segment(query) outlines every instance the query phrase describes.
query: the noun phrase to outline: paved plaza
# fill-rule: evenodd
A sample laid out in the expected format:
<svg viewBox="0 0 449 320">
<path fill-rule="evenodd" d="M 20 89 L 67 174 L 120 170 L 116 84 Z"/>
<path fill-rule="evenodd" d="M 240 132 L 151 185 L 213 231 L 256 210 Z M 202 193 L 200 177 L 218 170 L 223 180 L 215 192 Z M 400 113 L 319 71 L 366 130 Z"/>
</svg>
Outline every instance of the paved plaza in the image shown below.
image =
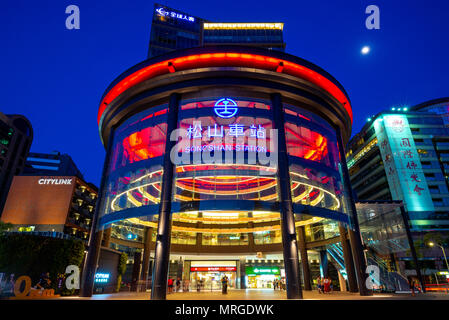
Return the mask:
<svg viewBox="0 0 449 320">
<path fill-rule="evenodd" d="M 227 294 L 223 294 L 219 291 L 185 292 L 172 293 L 167 295 L 167 300 L 282 300 L 286 299 L 286 295 L 285 291 L 266 289 L 250 289 L 246 290 L 230 290 Z M 389 300 L 393 299 L 406 300 L 423 300 L 449 300 L 449 294 L 441 293 L 435 293 L 417 294 L 413 297 L 410 293 L 394 294 L 378 294 L 368 297 L 362 297 L 357 293 L 339 292 L 335 292 L 328 294 L 320 294 L 316 291 L 303 291 L 304 300 Z M 59 299 L 102 300 L 150 300 L 150 292 L 121 292 L 113 294 L 94 294 L 91 298 L 71 297 L 63 297 Z"/>
</svg>

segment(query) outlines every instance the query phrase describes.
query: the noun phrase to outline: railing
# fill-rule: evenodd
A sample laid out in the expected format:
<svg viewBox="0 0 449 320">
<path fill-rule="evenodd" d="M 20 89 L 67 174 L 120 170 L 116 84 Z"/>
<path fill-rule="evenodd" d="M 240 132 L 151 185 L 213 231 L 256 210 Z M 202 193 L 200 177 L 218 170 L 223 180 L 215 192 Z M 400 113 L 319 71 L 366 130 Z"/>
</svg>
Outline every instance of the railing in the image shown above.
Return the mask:
<svg viewBox="0 0 449 320">
<path fill-rule="evenodd" d="M 339 271 L 345 271 L 345 267 L 344 260 L 343 251 L 341 247 L 341 244 L 331 244 L 327 249 L 327 250 L 330 255 L 340 267 L 341 270 Z"/>
<path fill-rule="evenodd" d="M 407 279 L 398 273 L 390 271 L 389 265 L 385 260 L 381 258 L 371 251 L 367 253 L 367 265 L 376 265 L 379 269 L 379 278 L 375 284 L 377 286 L 382 286 L 388 291 L 401 291 L 407 289 L 408 291 L 409 285 Z M 340 243 L 332 244 L 327 246 L 327 251 L 330 255 L 332 259 L 338 266 L 341 272 L 346 272 L 345 268 L 343 252 L 342 247 Z"/>
<path fill-rule="evenodd" d="M 390 269 L 386 261 L 379 257 L 373 252 L 367 252 L 367 259 L 368 265 L 374 265 L 378 267 L 380 272 L 379 277 L 379 285 L 383 285 L 387 290 L 393 291 L 401 291 L 409 289 L 409 284 L 407 279 L 403 276 L 397 272 L 388 270 Z"/>
</svg>

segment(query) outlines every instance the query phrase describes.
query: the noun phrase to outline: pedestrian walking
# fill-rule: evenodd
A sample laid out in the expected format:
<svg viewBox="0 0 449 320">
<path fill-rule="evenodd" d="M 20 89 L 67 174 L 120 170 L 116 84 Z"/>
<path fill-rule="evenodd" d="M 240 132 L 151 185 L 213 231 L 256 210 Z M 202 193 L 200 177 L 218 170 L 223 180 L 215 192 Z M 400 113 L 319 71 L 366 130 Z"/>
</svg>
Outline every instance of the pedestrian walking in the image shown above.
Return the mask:
<svg viewBox="0 0 449 320">
<path fill-rule="evenodd" d="M 172 293 L 173 292 L 174 280 L 171 278 L 169 278 L 168 281 L 168 293 Z"/>
<path fill-rule="evenodd" d="M 408 279 L 409 284 L 412 296 L 415 296 L 415 287 L 413 279 L 409 276 Z"/>
<path fill-rule="evenodd" d="M 319 294 L 322 294 L 323 293 L 322 286 L 322 281 L 321 277 L 319 277 L 316 279 L 317 283 L 317 289 Z"/>
<path fill-rule="evenodd" d="M 329 278 L 324 278 L 323 283 L 324 281 L 324 293 L 329 293 L 330 291 L 330 286 L 331 282 Z"/>
</svg>

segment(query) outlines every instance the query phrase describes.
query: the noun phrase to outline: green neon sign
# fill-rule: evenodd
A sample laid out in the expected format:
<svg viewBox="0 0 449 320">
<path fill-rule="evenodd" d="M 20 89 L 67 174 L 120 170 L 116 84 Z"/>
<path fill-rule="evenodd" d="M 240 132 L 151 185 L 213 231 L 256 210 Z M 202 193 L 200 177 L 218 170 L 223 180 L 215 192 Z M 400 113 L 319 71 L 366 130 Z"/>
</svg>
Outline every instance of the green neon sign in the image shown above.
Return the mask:
<svg viewBox="0 0 449 320">
<path fill-rule="evenodd" d="M 258 266 L 254 267 L 247 267 L 245 268 L 247 276 L 248 275 L 280 275 L 280 271 L 279 267 L 274 267 L 266 266 L 256 267 Z"/>
</svg>

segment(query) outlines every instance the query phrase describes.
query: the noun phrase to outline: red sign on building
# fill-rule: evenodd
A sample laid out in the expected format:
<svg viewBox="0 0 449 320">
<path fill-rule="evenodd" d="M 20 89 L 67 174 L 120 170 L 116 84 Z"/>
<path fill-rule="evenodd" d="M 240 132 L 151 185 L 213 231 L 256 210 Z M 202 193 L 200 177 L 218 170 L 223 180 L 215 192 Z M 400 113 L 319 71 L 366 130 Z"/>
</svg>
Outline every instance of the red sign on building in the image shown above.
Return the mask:
<svg viewBox="0 0 449 320">
<path fill-rule="evenodd" d="M 219 272 L 232 271 L 234 272 L 238 269 L 235 267 L 191 267 L 190 270 L 192 272 L 198 272 L 196 271 L 203 272 L 217 271 Z"/>
</svg>

